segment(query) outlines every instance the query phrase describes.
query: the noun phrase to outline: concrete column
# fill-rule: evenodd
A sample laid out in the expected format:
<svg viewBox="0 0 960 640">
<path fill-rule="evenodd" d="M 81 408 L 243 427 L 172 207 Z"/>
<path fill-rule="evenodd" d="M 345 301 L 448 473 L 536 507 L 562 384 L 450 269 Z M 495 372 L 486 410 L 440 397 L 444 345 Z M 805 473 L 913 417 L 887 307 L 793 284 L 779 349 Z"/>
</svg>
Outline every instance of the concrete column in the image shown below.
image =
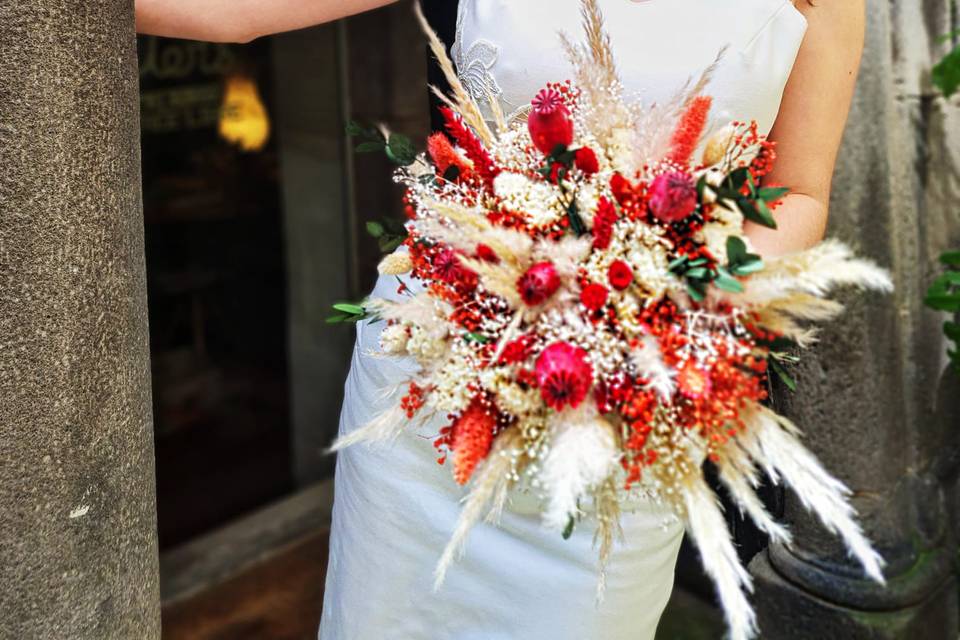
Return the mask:
<svg viewBox="0 0 960 640">
<path fill-rule="evenodd" d="M 949 423 L 960 394 L 956 379 L 940 386 L 944 346 L 939 326 L 944 319 L 922 307 L 923 291 L 936 272 L 936 257 L 944 248 L 960 246 L 956 193 L 960 187 L 960 117 L 956 101 L 948 104 L 929 86 L 929 69 L 945 48 L 934 40 L 951 29 L 948 0 L 919 3 L 868 1 L 868 42 L 857 94 L 836 175 L 830 231 L 893 270 L 898 290 L 892 298 L 852 294 L 848 313 L 823 335 L 821 346 L 798 367 L 799 393 L 785 400 L 787 411 L 805 431 L 807 443 L 831 469 L 852 487 L 863 524 L 889 563 L 887 588 L 868 583 L 837 541 L 788 496 L 787 515 L 797 538 L 793 549 L 775 545 L 750 565 L 759 585 L 756 600 L 764 639 L 954 639 L 957 635 L 957 591 L 953 573 L 956 545 L 949 517 L 949 501 L 959 431 Z"/>
<path fill-rule="evenodd" d="M 159 606 L 151 404 L 140 181 L 137 71 L 132 0 L 0 0 L 0 638 L 159 639 Z"/>
</svg>

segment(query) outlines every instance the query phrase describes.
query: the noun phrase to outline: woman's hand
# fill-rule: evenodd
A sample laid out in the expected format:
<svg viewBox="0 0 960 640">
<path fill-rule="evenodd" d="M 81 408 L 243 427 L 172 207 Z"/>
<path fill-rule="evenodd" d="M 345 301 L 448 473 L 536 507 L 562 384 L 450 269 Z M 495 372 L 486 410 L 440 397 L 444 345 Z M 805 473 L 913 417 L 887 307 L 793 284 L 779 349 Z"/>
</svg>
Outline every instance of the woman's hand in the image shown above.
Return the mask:
<svg viewBox="0 0 960 640">
<path fill-rule="evenodd" d="M 781 255 L 812 247 L 823 238 L 826 226 L 833 172 L 852 97 L 864 43 L 865 19 L 865 0 L 818 0 L 814 7 L 805 0 L 797 0 L 797 6 L 808 19 L 808 29 L 786 88 L 778 117 L 770 135 L 777 143 L 778 158 L 773 171 L 765 182 L 789 187 L 791 191 L 775 214 L 779 229 L 773 230 L 748 222 L 745 231 L 757 252 L 767 256 Z"/>
<path fill-rule="evenodd" d="M 137 32 L 146 34 L 216 42 L 247 42 L 260 36 L 312 26 L 390 4 L 396 0 L 135 0 Z"/>
</svg>

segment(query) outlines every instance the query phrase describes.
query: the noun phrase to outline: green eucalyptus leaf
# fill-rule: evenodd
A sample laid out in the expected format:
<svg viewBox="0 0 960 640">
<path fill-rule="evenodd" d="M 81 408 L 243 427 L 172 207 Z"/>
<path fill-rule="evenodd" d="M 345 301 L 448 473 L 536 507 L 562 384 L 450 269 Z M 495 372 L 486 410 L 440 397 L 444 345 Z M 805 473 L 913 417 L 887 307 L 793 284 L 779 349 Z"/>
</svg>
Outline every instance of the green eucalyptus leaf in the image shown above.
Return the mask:
<svg viewBox="0 0 960 640">
<path fill-rule="evenodd" d="M 745 241 L 739 237 L 735 236 L 728 236 L 726 243 L 726 247 L 728 258 L 728 262 L 732 265 L 738 265 L 745 261 L 748 254 L 747 247 Z"/>
<path fill-rule="evenodd" d="M 363 306 L 352 303 L 338 303 L 333 305 L 333 308 L 344 313 L 354 315 L 365 315 L 366 312 Z"/>
<path fill-rule="evenodd" d="M 563 531 L 562 536 L 564 540 L 568 540 L 572 535 L 575 525 L 575 518 L 571 515 L 569 518 L 568 522 Z"/>
<path fill-rule="evenodd" d="M 717 272 L 717 276 L 714 281 L 714 285 L 723 290 L 734 293 L 742 293 L 744 290 L 743 284 L 729 273 L 724 267 L 718 267 Z"/>
<path fill-rule="evenodd" d="M 781 187 L 763 187 L 758 190 L 757 195 L 758 198 L 766 202 L 777 201 L 789 194 L 790 190 L 789 188 Z"/>
<path fill-rule="evenodd" d="M 782 365 L 774 359 L 769 359 L 768 362 L 772 370 L 789 389 L 794 393 L 797 389 L 797 383 L 788 373 Z"/>
<path fill-rule="evenodd" d="M 731 273 L 739 277 L 747 276 L 760 271 L 764 268 L 763 260 L 757 256 L 750 254 L 745 261 L 730 268 Z"/>
<path fill-rule="evenodd" d="M 382 151 L 386 149 L 385 143 L 377 141 L 367 141 L 357 145 L 355 149 L 357 153 L 373 153 Z"/>
<path fill-rule="evenodd" d="M 680 256 L 672 261 L 668 266 L 668 271 L 675 273 L 681 273 L 686 270 L 682 268 L 686 266 L 688 262 L 688 256 Z"/>
<path fill-rule="evenodd" d="M 383 224 L 375 221 L 370 221 L 366 223 L 366 229 L 369 235 L 375 238 L 379 238 L 384 235 L 385 231 Z"/>
<path fill-rule="evenodd" d="M 706 297 L 706 292 L 705 285 L 702 283 L 688 280 L 686 289 L 691 298 L 696 301 L 699 302 L 703 301 Z"/>
<path fill-rule="evenodd" d="M 386 147 L 386 152 L 388 156 L 392 161 L 401 166 L 408 166 L 412 164 L 416 161 L 417 154 L 416 149 L 410 139 L 405 136 L 398 134 L 392 134 Z"/>
</svg>

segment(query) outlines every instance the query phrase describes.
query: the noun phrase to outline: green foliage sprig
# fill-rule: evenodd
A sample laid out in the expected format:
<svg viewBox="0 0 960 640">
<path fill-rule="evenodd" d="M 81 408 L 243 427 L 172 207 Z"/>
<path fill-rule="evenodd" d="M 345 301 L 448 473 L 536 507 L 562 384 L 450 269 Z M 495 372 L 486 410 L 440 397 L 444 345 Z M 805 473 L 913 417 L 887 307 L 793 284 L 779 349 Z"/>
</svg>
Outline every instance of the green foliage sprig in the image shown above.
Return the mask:
<svg viewBox="0 0 960 640">
<path fill-rule="evenodd" d="M 365 126 L 352 120 L 345 129 L 348 135 L 360 141 L 356 147 L 357 153 L 369 153 L 384 152 L 391 161 L 399 166 L 409 166 L 415 162 L 417 157 L 416 149 L 409 138 L 400 134 L 392 133 L 386 133 L 381 128 Z"/>
<path fill-rule="evenodd" d="M 948 352 L 951 361 L 956 371 L 960 374 L 960 323 L 956 322 L 960 311 L 960 251 L 945 252 L 940 258 L 940 262 L 945 266 L 945 271 L 930 285 L 925 298 L 925 304 L 933 309 L 954 314 L 954 318 L 944 323 L 943 330 L 948 340 L 954 343 L 954 348 Z"/>
<path fill-rule="evenodd" d="M 932 83 L 948 98 L 952 97 L 960 88 L 960 45 L 957 45 L 937 64 L 932 68 Z M 947 41 L 960 38 L 960 29 L 956 30 L 943 36 L 940 40 Z"/>
</svg>

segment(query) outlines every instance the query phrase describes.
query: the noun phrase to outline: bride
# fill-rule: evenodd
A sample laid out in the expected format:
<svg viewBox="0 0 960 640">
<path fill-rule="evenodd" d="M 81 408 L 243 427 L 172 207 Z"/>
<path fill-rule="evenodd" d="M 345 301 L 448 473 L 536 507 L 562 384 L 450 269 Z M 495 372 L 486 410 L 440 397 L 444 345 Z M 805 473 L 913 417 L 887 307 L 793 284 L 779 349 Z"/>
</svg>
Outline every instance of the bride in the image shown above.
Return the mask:
<svg viewBox="0 0 960 640">
<path fill-rule="evenodd" d="M 540 528 L 536 501 L 519 494 L 498 526 L 480 525 L 471 534 L 463 560 L 453 568 L 439 593 L 432 590 L 432 570 L 456 523 L 461 491 L 435 463 L 430 443 L 412 433 L 387 450 L 352 448 L 339 453 L 328 573 L 320 640 L 652 639 L 672 588 L 674 567 L 683 530 L 678 521 L 650 504 L 638 503 L 623 518 L 625 542 L 613 552 L 604 603 L 594 606 L 596 573 L 590 527 L 577 527 L 568 541 Z M 833 168 L 854 88 L 864 37 L 864 0 L 719 0 L 600 0 L 626 89 L 647 102 L 665 100 L 727 49 L 708 89 L 720 120 L 755 120 L 778 144 L 778 164 L 769 180 L 793 189 L 777 213 L 778 231 L 749 224 L 745 231 L 757 251 L 770 257 L 815 245 L 824 233 Z M 522 108 L 545 83 L 571 76 L 557 33 L 579 34 L 579 0 L 460 0 L 452 53 L 464 86 L 481 102 L 491 93 L 507 113 Z M 137 0 L 137 29 L 144 33 L 214 41 L 247 41 L 261 35 L 317 24 L 388 4 L 391 0 Z M 341 420 L 341 434 L 358 427 L 387 407 L 380 390 L 407 376 L 411 362 L 371 358 L 367 353 L 378 347 L 378 325 L 360 324 Z M 375 290 L 379 297 L 395 295 L 395 284 L 381 278 Z"/>
</svg>

